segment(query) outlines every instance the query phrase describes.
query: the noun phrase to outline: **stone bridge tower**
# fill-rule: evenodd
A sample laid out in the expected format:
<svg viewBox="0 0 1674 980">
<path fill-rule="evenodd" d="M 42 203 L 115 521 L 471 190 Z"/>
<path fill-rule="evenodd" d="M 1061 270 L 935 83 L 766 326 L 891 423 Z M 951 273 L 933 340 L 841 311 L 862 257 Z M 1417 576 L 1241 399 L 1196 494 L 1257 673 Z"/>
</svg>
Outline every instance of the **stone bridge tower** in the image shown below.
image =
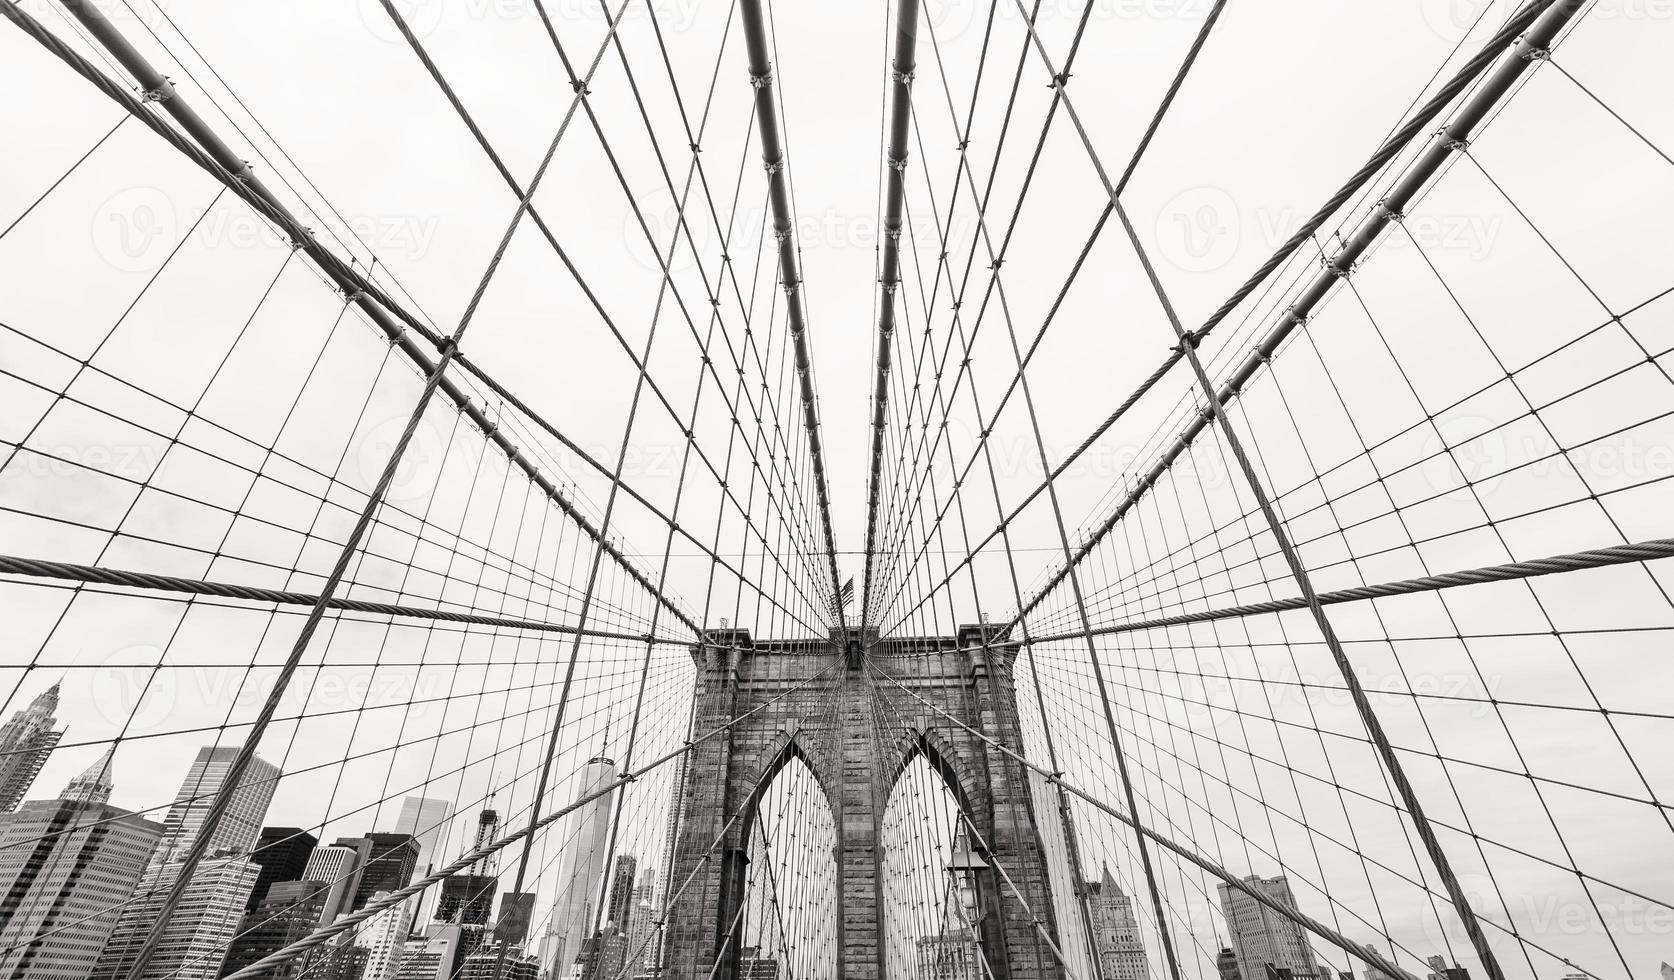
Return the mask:
<svg viewBox="0 0 1674 980">
<path fill-rule="evenodd" d="M 1054 909 L 1038 820 L 1057 819 L 1055 813 L 1036 814 L 1025 767 L 877 675 L 857 658 L 862 637 L 852 629 L 823 640 L 755 641 L 743 630 L 711 632 L 713 645 L 693 650 L 697 663 L 694 732 L 709 732 L 755 707 L 768 706 L 695 750 L 688 760 L 670 889 L 696 874 L 670 917 L 664 943 L 665 976 L 681 980 L 736 980 L 739 942 L 724 943 L 745 896 L 752 825 L 760 799 L 778 771 L 793 758 L 805 763 L 826 795 L 836 829 L 837 977 L 843 980 L 879 980 L 911 976 L 917 965 L 885 963 L 881 821 L 894 783 L 920 754 L 941 775 L 987 845 L 971 844 L 991 867 L 978 873 L 981 946 L 997 980 L 1034 980 L 1065 975 L 1034 925 L 1030 909 L 1058 942 L 1058 916 L 1072 913 Z M 1013 672 L 1016 644 L 984 645 L 993 628 L 969 626 L 953 637 L 866 639 L 874 666 L 947 714 L 1022 753 Z M 1027 909 L 992 866 L 997 861 L 1026 900 Z M 719 949 L 729 951 L 712 975 Z M 700 860 L 719 837 L 709 862 Z"/>
</svg>

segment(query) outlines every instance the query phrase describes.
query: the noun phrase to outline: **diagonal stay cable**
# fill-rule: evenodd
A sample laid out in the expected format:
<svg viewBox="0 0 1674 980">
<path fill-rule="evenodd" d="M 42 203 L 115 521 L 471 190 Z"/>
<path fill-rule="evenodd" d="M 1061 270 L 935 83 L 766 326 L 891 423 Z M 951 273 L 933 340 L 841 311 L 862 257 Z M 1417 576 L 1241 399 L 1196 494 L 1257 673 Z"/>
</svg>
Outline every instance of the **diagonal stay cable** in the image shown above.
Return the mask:
<svg viewBox="0 0 1674 980">
<path fill-rule="evenodd" d="M 261 181 L 198 120 L 199 130 L 193 132 L 209 149 L 202 148 L 145 108 L 145 104 L 124 85 L 106 75 L 17 4 L 0 4 L 1 14 L 216 179 L 288 236 L 426 377 L 435 366 L 431 356 L 406 332 L 410 329 L 442 349 L 447 342 L 409 314 L 362 275 L 319 244 L 315 237 L 275 200 L 264 196 Z M 588 536 L 599 541 L 599 532 L 577 507 L 452 379 L 443 378 L 439 389 L 492 442 L 539 487 Z M 650 585 L 649 579 L 614 544 L 605 544 L 616 563 L 696 635 L 702 630 L 684 611 Z M 154 95 L 173 111 L 191 112 L 171 86 L 160 88 L 154 83 L 144 88 L 148 98 Z M 128 67 L 165 86 L 168 82 L 135 52 L 136 62 Z M 84 4 L 75 9 L 97 17 L 97 10 Z M 466 363 L 455 351 L 453 359 Z"/>
</svg>

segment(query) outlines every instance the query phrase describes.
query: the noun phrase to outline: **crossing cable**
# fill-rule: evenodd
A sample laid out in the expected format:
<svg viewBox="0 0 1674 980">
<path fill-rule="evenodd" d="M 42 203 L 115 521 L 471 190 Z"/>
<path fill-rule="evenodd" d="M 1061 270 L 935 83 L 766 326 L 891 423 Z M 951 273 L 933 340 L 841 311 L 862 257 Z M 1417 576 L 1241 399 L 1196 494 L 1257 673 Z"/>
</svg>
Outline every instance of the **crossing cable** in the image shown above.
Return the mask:
<svg viewBox="0 0 1674 980">
<path fill-rule="evenodd" d="M 406 21 L 390 0 L 379 0 L 389 17 L 503 180 L 514 194 L 522 196 L 522 185 L 511 173 L 499 154 Z M 558 258 L 586 296 L 636 370 L 641 367 L 640 359 L 600 302 L 537 208 L 531 208 L 531 218 Z M 611 470 L 557 430 L 510 392 L 494 381 L 463 356 L 460 362 L 492 391 L 512 404 L 608 480 Z M 625 2 L 619 9 L 618 16 L 611 20 L 610 27 L 589 70 L 581 77 L 571 76 L 571 83 L 576 93 L 570 109 L 571 113 L 579 105 L 591 116 L 591 106 L 586 100 L 589 85 L 605 50 L 619 37 L 620 13 L 627 8 Z M 630 487 L 623 486 L 628 493 L 662 522 L 670 525 L 700 549 L 704 548 L 703 543 L 665 514 L 649 500 Z M 672 421 L 680 425 L 680 414 L 653 378 L 647 378 L 650 389 Z M 699 445 L 696 450 L 716 480 L 722 484 L 723 496 L 737 507 L 742 507 Z M 689 445 L 695 441 L 695 434 L 689 426 L 681 426 L 683 437 Z M 677 227 L 686 228 L 684 197 L 678 215 Z M 740 363 L 728 337 L 722 334 L 736 367 Z M 669 281 L 670 270 L 658 255 L 665 284 Z M 739 414 L 735 406 L 729 404 L 729 410 L 736 427 Z M 720 376 L 706 359 L 704 363 L 720 384 Z M 754 523 L 741 509 L 747 527 L 756 531 Z M 741 570 L 728 568 L 742 580 L 748 580 Z M 545 19 L 549 35 L 556 41 L 549 19 Z M 711 295 L 711 302 L 718 316 L 718 301 Z M 711 214 L 718 227 L 718 217 L 711 206 Z M 698 174 L 703 174 L 701 163 L 697 163 Z M 652 251 L 657 251 L 657 243 L 651 242 Z M 537 6 L 539 10 L 545 18 L 544 7 Z M 604 136 L 599 132 L 600 141 L 604 145 Z M 694 340 L 699 340 L 693 327 Z"/>
<path fill-rule="evenodd" d="M 1017 336 L 1001 280 L 1001 270 L 1005 245 L 996 253 L 985 218 L 978 212 L 978 234 L 988 254 L 990 271 L 989 291 L 997 290 L 1001 311 L 1016 364 L 1015 385 L 1020 383 L 1032 428 L 1037 452 L 1044 463 L 1046 458 L 1044 441 L 1025 372 L 1026 364 Z M 1138 817 L 1139 809 L 1129 770 L 1126 753 L 1119 736 L 1104 676 L 1104 671 L 1095 646 L 1089 636 L 1087 646 L 1113 752 L 1116 756 L 1118 771 L 1126 794 L 1128 809 Z M 1173 938 L 1167 923 L 1165 903 L 1149 848 L 1143 836 L 1135 837 L 1144 871 L 1151 904 L 1170 977 L 1174 980 L 1182 980 Z M 1070 557 L 1070 545 L 1055 487 L 1050 481 L 1047 486 L 1063 555 L 1067 563 Z M 1052 108 L 1054 114 L 1061 101 L 1073 121 L 1073 107 L 1069 104 L 1064 90 L 1068 77 L 1068 61 L 1063 72 L 1054 71 L 1055 93 Z M 1091 625 L 1079 579 L 1071 566 L 1071 584 L 1080 618 L 1084 629 Z M 984 454 L 988 460 L 990 481 L 994 488 L 996 510 L 1002 510 L 999 503 L 997 481 L 993 468 L 991 455 Z M 1030 177 L 1054 115 L 1049 115 L 1030 167 Z M 1078 866 L 1075 871 L 1077 877 L 1076 890 L 1081 893 L 1085 879 Z M 1091 933 L 1091 915 L 1083 897 L 1081 908 Z M 972 181 L 972 193 L 975 194 L 974 180 L 968 167 L 961 167 L 967 179 Z M 903 134 L 908 120 L 901 118 L 898 122 Z M 1193 48 L 1186 67 L 1195 59 L 1197 48 Z M 986 312 L 989 292 L 985 292 L 982 311 Z M 1207 37 L 1207 30 L 1199 31 L 1199 41 Z M 974 383 L 970 388 L 974 404 L 976 394 Z M 986 435 L 989 430 L 985 430 L 982 448 L 987 449 Z M 1130 170 L 1137 162 L 1137 154 L 1130 163 Z M 1021 197 L 1016 208 L 1020 211 L 1023 203 Z M 1015 570 L 1013 565 L 1013 583 L 1015 592 Z M 1067 819 L 1067 811 L 1061 811 L 1062 816 Z M 1078 47 L 1071 50 L 1072 59 Z M 980 328 L 982 312 L 977 321 Z M 1019 0 L 1019 12 L 1024 13 Z M 1015 228 L 1015 213 L 1011 228 Z M 1011 233 L 1008 228 L 1007 245 Z M 1112 190 L 1112 203 L 1116 196 Z M 978 405 L 978 418 L 982 414 Z M 1029 28 L 1033 36 L 1033 24 Z M 1102 217 L 1099 227 L 1104 226 Z"/>
<path fill-rule="evenodd" d="M 16 3 L 0 3 L 0 13 L 228 188 L 285 233 L 414 364 L 426 376 L 434 372 L 435 362 L 406 332 L 407 326 L 432 341 L 448 360 L 464 360 L 447 343 L 396 304 L 365 277 L 318 244 L 312 233 L 278 204 L 264 196 L 261 181 L 206 128 L 194 134 L 212 149 L 207 152 L 146 110 L 140 100 L 41 25 L 29 12 Z M 590 537 L 601 540 L 598 530 L 451 379 L 443 378 L 439 386 L 448 399 L 515 463 Z M 163 106 L 179 118 L 196 118 L 177 92 L 136 51 L 130 71 L 140 70 L 145 92 L 164 93 Z M 703 631 L 665 595 L 660 595 L 615 545 L 601 542 L 613 559 L 696 635 Z M 88 0 L 64 0 L 79 17 L 103 17 Z M 127 44 L 108 22 L 102 22 L 112 41 Z"/>
<path fill-rule="evenodd" d="M 770 60 L 761 0 L 738 0 L 748 55 L 748 70 L 754 92 L 759 133 L 768 180 L 775 238 L 778 244 L 779 280 L 785 295 L 788 324 L 795 347 L 795 360 L 809 453 L 813 462 L 815 491 L 829 568 L 833 626 L 843 625 L 843 607 L 830 510 L 830 497 L 813 383 L 794 224 L 789 201 L 785 154 L 781 138 L 781 126 L 774 98 L 773 67 Z"/>
<path fill-rule="evenodd" d="M 1061 775 L 1049 772 L 988 734 L 970 726 L 911 690 L 869 660 L 867 665 L 873 672 L 951 723 L 1048 780 L 1063 786 L 1070 793 L 1150 839 L 1165 849 L 1193 864 L 1272 911 L 1359 959 L 1369 966 L 1401 980 L 1418 980 L 1415 976 L 1375 951 L 1352 941 L 1335 930 L 1291 906 L 1278 901 L 1240 879 L 1208 858 L 1156 832 L 1129 814 L 1124 814 L 1066 780 Z"/>
<path fill-rule="evenodd" d="M 862 593 L 862 629 L 871 624 L 873 576 L 884 446 L 894 339 L 896 294 L 901 282 L 900 238 L 902 233 L 908 159 L 908 139 L 919 13 L 919 0 L 898 0 L 893 63 L 891 73 L 891 102 L 888 144 L 882 164 L 887 169 L 885 210 L 882 225 L 884 235 L 876 347 L 876 373 L 871 424 L 872 434 L 868 482 L 867 514 Z"/>
<path fill-rule="evenodd" d="M 1352 274 L 1355 262 L 1431 176 L 1469 139 L 1472 129 L 1530 66 L 1529 52 L 1545 48 L 1559 27 L 1581 7 L 1581 0 L 1530 0 L 1477 56 L 1459 73 L 1294 235 L 1196 331 L 1187 331 L 1181 343 L 1195 351 L 1207 332 L 1251 292 L 1269 272 L 1312 235 L 1349 195 L 1362 185 L 1465 85 L 1484 64 L 1504 55 L 1502 62 L 1448 123 L 1435 136 L 1431 144 L 1327 262 L 1325 266 L 1212 399 L 1216 405 L 1230 403 L 1297 326 L 1303 323 L 1340 278 Z M 1153 467 L 1132 487 L 1108 518 L 1086 538 L 1071 560 L 1072 567 L 1085 559 L 1127 510 L 1143 495 L 1211 422 L 1211 409 L 1206 408 L 1187 426 Z M 1054 573 L 1020 613 L 1032 611 L 1068 577 L 1068 567 Z M 1544 13 L 1546 17 L 1507 54 L 1501 49 Z M 1176 347 L 1171 357 L 1184 358 L 1184 348 Z"/>
<path fill-rule="evenodd" d="M 1206 16 L 1181 63 L 1176 70 L 1168 89 L 1152 115 L 1145 131 L 1130 156 L 1123 173 L 1117 183 L 1117 195 L 1121 193 L 1144 157 L 1155 135 L 1171 108 L 1175 98 L 1189 75 L 1220 16 L 1226 0 L 1217 0 Z M 1143 392 L 1162 378 L 1172 366 L 1172 361 L 1161 368 L 1096 432 L 1084 442 L 1082 447 L 1069 457 L 1014 509 L 1002 519 L 1002 524 L 993 531 L 966 556 L 972 556 L 991 542 L 1005 524 L 1015 519 L 1039 494 L 1053 480 L 1071 465 L 1078 456 L 1136 402 Z M 1096 221 L 1068 275 L 1058 291 L 1024 360 L 1025 365 L 1032 361 L 1035 352 L 1081 270 L 1094 245 L 1101 236 L 1112 210 L 1107 204 Z M 1007 228 L 1005 239 L 1008 245 L 1021 209 L 1022 197 L 1031 182 L 1057 108 L 1058 98 L 1055 90 L 1054 98 L 1035 146 L 1017 207 Z M 979 436 L 978 446 L 986 444 L 1021 375 L 1021 369 L 1012 379 Z M 1067 76 L 1094 4 L 1089 3 L 1085 6 L 1064 71 Z M 963 483 L 975 462 L 975 449 L 957 479 Z M 961 153 L 960 168 L 970 178 L 968 163 Z M 938 528 L 946 513 L 946 506 L 937 513 L 935 524 Z M 999 276 L 999 266 L 995 265 L 991 274 L 991 283 Z M 911 559 L 915 568 L 922 556 L 922 550 Z M 978 207 L 978 223 L 984 220 L 984 208 Z M 948 584 L 949 579 L 945 577 L 938 589 Z M 932 46 L 937 43 L 932 30 Z M 944 74 L 943 85 L 945 91 L 947 84 Z M 955 192 L 959 186 L 956 178 Z"/>
<path fill-rule="evenodd" d="M 1214 420 L 1245 478 L 1351 694 L 1358 712 L 1450 897 L 1480 960 L 1492 980 L 1503 980 L 1503 972 L 1442 847 L 1333 628 L 1316 595 L 1310 577 L 1225 411 L 1225 404 L 1202 366 L 1193 337 L 1183 326 L 1067 95 L 1064 106 L 1076 128 L 1175 334 L 1208 405 L 1200 418 L 1205 426 Z M 1304 318 L 1341 275 L 1350 273 L 1354 259 L 1378 235 L 1392 210 L 1403 206 L 1402 188 L 1415 186 L 1431 172 L 1421 163 L 1383 204 L 1381 215 L 1371 219 L 1344 244 L 1325 271 L 1292 307 L 1275 330 L 1223 391 L 1227 402 L 1269 357 L 1292 327 Z M 1580 0 L 1566 0 L 1554 6 L 1519 44 L 1519 50 L 1443 133 L 1432 156 L 1437 166 L 1466 135 L 1471 125 L 1527 67 L 1526 51 L 1545 48 L 1561 27 L 1581 5 Z M 1030 32 L 1043 63 L 1051 70 L 1051 59 L 1031 25 Z M 1064 572 L 1073 572 L 1073 560 Z"/>
<path fill-rule="evenodd" d="M 441 869 L 317 930 L 307 936 L 228 976 L 225 980 L 253 980 L 348 931 L 381 912 L 396 905 L 517 842 L 592 802 L 636 781 L 668 762 L 687 755 L 700 745 L 728 732 L 735 726 L 822 677 L 826 671 L 822 671 L 707 732 L 689 740 L 680 747 L 655 758 L 638 770 L 625 773 L 595 790 L 580 796 L 573 802 L 502 838 L 471 850 Z"/>
<path fill-rule="evenodd" d="M 1065 845 L 1073 879 L 1073 887 L 1086 940 L 1093 943 L 1095 934 L 1086 887 L 1087 878 L 1081 857 L 1080 846 L 1067 796 L 1060 787 L 1056 794 L 1060 821 L 1065 835 Z M 1031 671 L 1043 724 L 1048 761 L 1053 771 L 1060 771 L 1057 749 L 1033 657 L 1030 657 Z M 991 447 L 985 439 L 978 447 L 986 462 L 996 513 L 1003 511 L 999 496 L 998 480 L 992 457 Z M 1012 588 L 1014 602 L 1021 607 L 1022 599 L 1015 561 L 1010 545 L 1010 531 L 1004 531 L 1002 537 L 1006 546 L 1007 567 Z M 900 540 L 904 541 L 908 527 L 916 518 L 922 526 L 925 514 L 915 506 L 908 511 Z M 1096 947 L 1090 950 L 1091 975 L 1097 980 L 1103 977 L 1103 968 Z M 982 641 L 981 649 L 985 657 L 992 655 L 988 641 L 991 633 L 984 626 L 980 634 Z M 973 600 L 979 609 L 981 605 L 973 570 L 971 574 Z M 905 575 L 917 586 L 916 564 L 907 569 Z M 926 547 L 933 533 L 939 534 L 939 523 L 923 534 Z M 980 406 L 974 385 L 970 388 L 973 404 L 980 415 Z M 904 618 L 910 619 L 922 605 L 922 601 L 913 607 L 915 611 Z M 1027 624 L 1023 628 L 1027 645 Z M 961 509 L 961 528 L 965 526 Z M 926 317 L 929 312 L 926 302 Z"/>
<path fill-rule="evenodd" d="M 1305 242 L 1349 199 L 1415 138 L 1446 106 L 1504 52 L 1504 48 L 1537 18 L 1540 13 L 1558 0 L 1530 0 L 1401 127 L 1394 132 L 1355 174 L 1258 268 L 1206 322 L 1191 334 L 1197 345 Z M 1004 518 L 1002 524 L 1011 522 L 1045 490 L 1047 485 L 1059 478 L 1183 358 L 1183 352 L 1176 346 L 1156 369 Z M 1501 92 L 1489 96 L 1477 93 L 1460 112 L 1481 115 Z M 1063 581 L 1061 571 L 1028 604 L 1029 612 Z M 999 527 L 986 535 L 975 551 L 979 551 L 998 536 Z M 1493 91 L 1498 84 L 1497 75 L 1483 87 Z M 975 550 L 959 563 L 963 566 L 974 559 Z M 1083 547 L 1076 560 L 1083 560 L 1090 549 Z M 1135 162 L 1131 161 L 1123 177 L 1131 174 Z M 1423 158 L 1414 167 L 1426 165 Z M 1426 157 L 1436 154 L 1433 146 Z"/>
<path fill-rule="evenodd" d="M 266 701 L 255 719 L 212 804 L 148 935 L 127 975 L 128 980 L 138 980 L 163 937 L 169 919 L 180 902 L 220 820 L 229 807 L 240 781 L 326 611 L 326 604 L 337 590 L 399 469 L 408 446 L 488 288 L 528 207 L 529 201 L 551 163 L 568 123 L 568 116 L 551 141 L 523 199 L 509 221 L 497 247 L 438 359 L 430 372 L 408 420 L 354 526 L 344 542 L 316 603 L 312 606 Z M 602 530 L 596 540 L 601 552 L 605 545 Z M 84 9 L 78 0 L 68 0 L 79 9 Z"/>
</svg>

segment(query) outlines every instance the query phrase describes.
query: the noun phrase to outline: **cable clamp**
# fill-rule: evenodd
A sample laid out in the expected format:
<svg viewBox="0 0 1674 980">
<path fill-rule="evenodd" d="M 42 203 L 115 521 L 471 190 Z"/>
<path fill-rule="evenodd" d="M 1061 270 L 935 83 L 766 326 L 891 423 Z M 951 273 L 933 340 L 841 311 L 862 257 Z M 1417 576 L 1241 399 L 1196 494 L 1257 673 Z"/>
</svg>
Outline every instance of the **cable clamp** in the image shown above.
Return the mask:
<svg viewBox="0 0 1674 980">
<path fill-rule="evenodd" d="M 800 280 L 783 283 L 782 282 L 781 287 L 788 297 L 794 293 L 800 285 Z"/>
<path fill-rule="evenodd" d="M 772 84 L 772 72 L 770 70 L 759 75 L 753 74 L 750 75 L 751 83 L 753 88 L 759 90 Z"/>
<path fill-rule="evenodd" d="M 1070 72 L 1065 71 L 1052 76 L 1052 81 L 1048 87 L 1055 88 L 1060 90 L 1066 87 L 1071 76 Z"/>
<path fill-rule="evenodd" d="M 791 239 L 793 232 L 788 229 L 781 231 L 777 230 L 773 232 L 773 236 L 776 242 L 781 246 Z"/>
<path fill-rule="evenodd" d="M 1345 267 L 1337 264 L 1337 256 L 1329 257 L 1322 255 L 1320 261 L 1323 268 L 1327 273 L 1339 279 L 1344 280 L 1348 279 L 1356 269 L 1352 263 Z"/>
<path fill-rule="evenodd" d="M 904 172 L 908 164 L 908 158 L 905 156 L 898 158 L 887 158 L 888 166 L 893 170 L 900 172 Z"/>
<path fill-rule="evenodd" d="M 770 177 L 779 172 L 783 169 L 783 165 L 782 161 L 764 161 L 764 167 L 766 174 Z"/>
<path fill-rule="evenodd" d="M 1376 206 L 1376 210 L 1382 214 L 1387 221 L 1398 223 L 1403 222 L 1405 217 L 1405 213 L 1390 206 L 1386 200 L 1380 200 Z"/>
<path fill-rule="evenodd" d="M 1530 45 L 1526 51 L 1520 53 L 1520 57 L 1526 61 L 1551 61 L 1551 52 L 1549 48 L 1545 47 L 1537 47 Z"/>
<path fill-rule="evenodd" d="M 887 296 L 893 296 L 898 288 L 899 282 L 884 282 L 882 285 L 882 291 Z"/>
<path fill-rule="evenodd" d="M 571 81 L 572 89 L 576 95 L 584 97 L 592 94 L 584 80 L 577 79 Z"/>
<path fill-rule="evenodd" d="M 902 72 L 898 70 L 892 70 L 891 75 L 892 81 L 898 84 L 906 85 L 910 86 L 914 80 L 915 74 L 913 71 Z"/>
<path fill-rule="evenodd" d="M 156 87 L 141 91 L 141 101 L 146 103 L 167 101 L 174 96 L 175 90 L 170 79 L 164 76 L 161 83 Z"/>
<path fill-rule="evenodd" d="M 1436 130 L 1436 142 L 1450 150 L 1462 150 L 1468 148 L 1469 140 L 1454 136 L 1447 125 Z"/>
<path fill-rule="evenodd" d="M 346 304 L 357 302 L 366 296 L 365 292 L 357 288 L 351 292 L 346 291 L 343 293 Z M 404 328 L 398 328 L 396 333 L 391 337 L 392 343 L 400 338 L 404 335 Z"/>
</svg>

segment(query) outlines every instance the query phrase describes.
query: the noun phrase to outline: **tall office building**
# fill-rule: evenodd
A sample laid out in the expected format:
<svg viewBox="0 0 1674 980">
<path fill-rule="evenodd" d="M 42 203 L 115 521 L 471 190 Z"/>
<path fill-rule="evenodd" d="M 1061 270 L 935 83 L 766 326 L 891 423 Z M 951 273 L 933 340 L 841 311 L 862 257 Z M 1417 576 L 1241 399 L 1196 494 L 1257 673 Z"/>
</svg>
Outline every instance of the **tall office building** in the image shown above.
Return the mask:
<svg viewBox="0 0 1674 980">
<path fill-rule="evenodd" d="M 586 942 L 593 934 L 594 904 L 604 868 L 613 792 L 604 792 L 570 814 L 573 832 L 560 834 L 556 839 L 568 840 L 560 865 L 554 906 L 542 947 L 543 968 L 547 976 L 557 978 L 570 976 Z M 600 756 L 590 759 L 582 770 L 576 799 L 583 799 L 602 790 L 616 779 L 616 768 L 613 759 Z"/>
<path fill-rule="evenodd" d="M 411 835 L 418 844 L 418 852 L 415 867 L 415 874 L 427 875 L 434 869 L 436 858 L 445 839 L 452 812 L 452 802 L 444 799 L 410 796 L 403 799 L 399 815 L 391 832 Z"/>
<path fill-rule="evenodd" d="M 125 907 L 91 974 L 92 980 L 124 980 L 133 969 L 154 922 L 165 922 L 160 941 L 137 980 L 214 980 L 241 923 L 248 896 L 260 872 L 260 866 L 239 853 L 223 852 L 205 857 L 193 872 L 174 912 L 164 920 L 162 906 L 170 888 L 184 868 L 180 860 L 151 865 L 141 877 L 130 904 Z"/>
<path fill-rule="evenodd" d="M 367 950 L 367 960 L 361 980 L 394 980 L 399 969 L 404 945 L 410 931 L 410 903 L 399 903 L 369 918 L 355 931 L 353 942 Z M 369 901 L 377 901 L 387 897 L 389 893 L 380 891 L 369 897 Z"/>
<path fill-rule="evenodd" d="M 0 813 L 9 813 L 18 807 L 50 754 L 64 734 L 62 729 L 55 730 L 55 714 L 59 698 L 59 684 L 55 684 L 36 697 L 29 706 L 15 712 L 10 720 L 0 726 Z"/>
<path fill-rule="evenodd" d="M 310 856 L 302 878 L 321 883 L 326 891 L 319 924 L 328 925 L 349 912 L 358 888 L 362 871 L 370 854 L 371 843 L 363 838 L 342 839 L 336 844 L 316 847 Z"/>
<path fill-rule="evenodd" d="M 531 892 L 506 892 L 501 897 L 500 911 L 495 923 L 495 941 L 514 947 L 523 947 L 527 940 L 529 927 L 532 920 L 536 895 Z"/>
<path fill-rule="evenodd" d="M 621 854 L 615 859 L 607 908 L 606 922 L 613 923 L 623 930 L 627 930 L 632 909 L 637 869 L 637 858 L 630 854 Z"/>
<path fill-rule="evenodd" d="M 1224 883 L 1218 885 L 1220 900 L 1236 957 L 1239 975 L 1247 980 L 1258 980 L 1267 976 L 1266 965 L 1289 970 L 1295 978 L 1324 976 L 1301 926 L 1273 912 L 1245 892 Z M 1282 876 L 1267 878 L 1254 875 L 1242 879 L 1246 886 L 1283 905 L 1295 907 L 1295 900 L 1286 878 Z"/>
<path fill-rule="evenodd" d="M 628 920 L 627 932 L 629 965 L 627 976 L 631 978 L 648 974 L 647 965 L 656 954 L 656 945 L 652 935 L 655 930 L 656 907 L 648 889 L 635 889 L 638 897 Z"/>
<path fill-rule="evenodd" d="M 246 908 L 247 915 L 265 898 L 270 888 L 277 883 L 303 880 L 308 860 L 319 841 L 315 836 L 298 827 L 264 827 L 250 858 L 260 866 L 260 871 Z"/>
<path fill-rule="evenodd" d="M 1094 945 L 1098 952 L 1102 975 L 1108 980 L 1147 980 L 1146 957 L 1132 898 L 1123 891 L 1105 866 L 1100 881 L 1087 883 L 1087 897 L 1094 935 Z"/>
<path fill-rule="evenodd" d="M 368 857 L 361 871 L 357 888 L 349 909 L 356 910 L 364 907 L 377 892 L 396 892 L 411 883 L 418 865 L 419 843 L 410 833 L 371 832 L 359 838 L 339 838 L 338 845 L 354 845 L 356 841 L 366 841 Z"/>
<path fill-rule="evenodd" d="M 446 839 L 453 808 L 451 800 L 414 796 L 408 796 L 403 799 L 399 814 L 390 832 L 411 834 L 419 846 L 415 863 L 414 879 L 425 877 L 433 871 Z M 415 930 L 432 921 L 431 911 L 434 907 L 439 890 L 433 886 L 413 898 L 410 918 Z"/>
<path fill-rule="evenodd" d="M 326 901 L 326 890 L 321 882 L 309 880 L 294 880 L 273 883 L 255 909 L 245 915 L 224 960 L 221 971 L 223 975 L 248 967 L 269 955 L 307 936 L 318 926 Z M 277 976 L 289 976 L 293 971 L 289 966 L 275 970 Z"/>
<path fill-rule="evenodd" d="M 215 977 L 261 873 L 261 865 L 247 856 L 256 843 L 279 776 L 278 768 L 257 757 L 252 757 L 205 849 L 204 856 L 192 874 L 174 914 L 167 919 L 160 943 L 139 979 L 204 980 Z M 201 748 L 163 822 L 163 832 L 131 901 L 124 907 L 94 971 L 93 980 L 117 980 L 128 975 L 154 924 L 160 920 L 163 904 L 184 869 L 184 861 L 204 829 L 207 812 L 230 776 L 237 748 L 208 746 Z"/>
<path fill-rule="evenodd" d="M 199 751 L 164 820 L 164 836 L 153 856 L 153 865 L 182 859 L 195 844 L 211 806 L 227 780 L 239 749 L 232 746 L 205 746 Z M 279 776 L 277 767 L 253 755 L 240 782 L 208 842 L 206 854 L 221 851 L 249 852 L 256 843 Z"/>
<path fill-rule="evenodd" d="M 69 784 L 60 799 L 27 801 L 13 813 L 0 814 L 0 977 L 9 980 L 82 980 L 90 972 L 118 915 L 112 909 L 131 895 L 163 826 L 105 802 L 109 795 L 111 774 L 108 754 Z"/>
</svg>

